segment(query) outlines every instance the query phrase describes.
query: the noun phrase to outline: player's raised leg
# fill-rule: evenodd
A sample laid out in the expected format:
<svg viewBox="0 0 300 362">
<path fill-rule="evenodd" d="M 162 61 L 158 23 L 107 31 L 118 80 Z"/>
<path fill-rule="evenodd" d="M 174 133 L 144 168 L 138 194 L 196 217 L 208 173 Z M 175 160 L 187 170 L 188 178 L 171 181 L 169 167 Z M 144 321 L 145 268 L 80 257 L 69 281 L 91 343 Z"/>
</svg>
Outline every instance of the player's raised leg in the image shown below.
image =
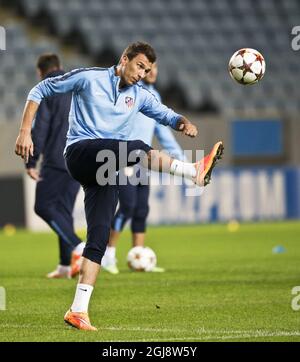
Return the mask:
<svg viewBox="0 0 300 362">
<path fill-rule="evenodd" d="M 162 172 L 170 173 L 177 176 L 182 176 L 187 178 L 193 181 L 196 185 L 201 186 L 206 186 L 210 182 L 211 176 L 212 171 L 216 164 L 218 160 L 222 158 L 224 147 L 222 142 L 217 142 L 213 147 L 210 153 L 200 160 L 195 163 L 191 163 L 185 162 L 178 160 L 172 158 L 166 154 L 157 150 L 151 150 L 147 156 L 143 159 L 142 164 L 150 169 L 155 171 Z"/>
</svg>

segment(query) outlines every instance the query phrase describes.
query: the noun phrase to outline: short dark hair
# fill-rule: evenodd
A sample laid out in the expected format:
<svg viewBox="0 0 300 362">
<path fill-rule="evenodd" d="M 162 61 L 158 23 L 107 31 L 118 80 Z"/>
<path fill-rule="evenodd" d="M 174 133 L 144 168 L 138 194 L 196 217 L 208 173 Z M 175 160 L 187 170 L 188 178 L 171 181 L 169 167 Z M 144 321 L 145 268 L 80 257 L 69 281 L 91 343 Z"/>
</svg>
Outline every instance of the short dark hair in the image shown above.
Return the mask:
<svg viewBox="0 0 300 362">
<path fill-rule="evenodd" d="M 44 74 L 54 68 L 58 68 L 59 69 L 61 65 L 59 57 L 56 54 L 52 53 L 47 53 L 40 55 L 37 62 L 37 68 Z"/>
<path fill-rule="evenodd" d="M 148 59 L 151 63 L 155 63 L 156 59 L 156 55 L 154 50 L 148 43 L 144 42 L 137 42 L 130 44 L 124 51 L 122 55 L 123 56 L 127 56 L 129 60 L 131 60 L 139 54 L 144 54 Z"/>
</svg>

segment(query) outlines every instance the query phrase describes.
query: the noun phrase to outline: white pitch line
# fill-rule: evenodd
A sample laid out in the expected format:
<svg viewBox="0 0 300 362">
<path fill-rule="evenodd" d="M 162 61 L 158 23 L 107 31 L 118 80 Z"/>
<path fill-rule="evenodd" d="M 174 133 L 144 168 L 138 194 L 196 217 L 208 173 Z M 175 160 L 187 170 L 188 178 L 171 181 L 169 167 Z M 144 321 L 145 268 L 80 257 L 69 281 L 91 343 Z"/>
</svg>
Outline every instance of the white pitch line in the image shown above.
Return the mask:
<svg viewBox="0 0 300 362">
<path fill-rule="evenodd" d="M 234 335 L 220 336 L 210 335 L 201 337 L 201 336 L 176 338 L 156 339 L 146 339 L 132 340 L 132 341 L 139 342 L 160 342 L 171 341 L 169 342 L 176 341 L 195 341 L 216 340 L 224 340 L 237 339 L 258 338 L 273 337 L 294 336 L 300 336 L 300 332 L 294 333 L 290 333 L 287 332 L 283 333 L 275 333 L 253 334 L 246 334 Z M 130 339 L 126 341 L 131 342 Z M 122 341 L 117 341 L 120 342 Z"/>
<path fill-rule="evenodd" d="M 185 333 L 208 334 L 243 334 L 260 335 L 264 335 L 265 333 L 277 335 L 278 333 L 284 335 L 300 335 L 300 331 L 281 331 L 255 330 L 216 330 L 210 329 L 208 330 L 204 328 L 194 329 L 167 329 L 153 328 L 131 327 L 132 328 L 124 327 L 119 327 L 113 326 L 111 327 L 102 327 L 98 328 L 102 330 L 123 331 L 129 331 L 152 332 L 158 332 L 162 333 L 166 332 L 181 333 Z"/>
<path fill-rule="evenodd" d="M 300 331 L 284 331 L 276 330 L 278 331 L 258 330 L 214 330 L 202 328 L 192 330 L 190 329 L 176 329 L 150 328 L 134 327 L 130 328 L 122 327 L 112 326 L 108 327 L 98 328 L 99 331 L 103 330 L 114 331 L 134 332 L 135 331 L 141 332 L 172 333 L 189 333 L 196 334 L 192 337 L 176 337 L 149 339 L 118 340 L 114 340 L 113 342 L 122 342 L 126 341 L 145 342 L 174 341 L 189 341 L 221 340 L 257 338 L 272 337 L 285 337 L 300 336 Z M 29 324 L 25 324 L 21 325 L 5 323 L 1 327 L 10 328 L 20 328 L 25 329 L 29 328 L 31 329 L 40 328 L 35 325 Z M 62 329 L 56 325 L 54 326 L 48 326 L 48 328 L 56 330 Z"/>
<path fill-rule="evenodd" d="M 280 337 L 285 337 L 300 336 L 300 331 L 282 331 L 252 330 L 206 330 L 203 328 L 192 331 L 193 332 L 198 334 L 193 337 L 158 338 L 154 339 L 136 339 L 130 341 L 142 342 L 174 341 L 185 341 L 192 340 L 196 341 L 215 340 L 245 339 L 252 338 Z M 168 329 L 146 328 L 142 328 L 138 327 L 134 328 L 114 327 L 110 327 L 106 328 L 100 328 L 105 330 L 128 331 L 153 332 L 157 332 L 164 333 L 162 332 L 185 333 L 191 333 L 191 330 L 179 329 Z M 120 340 L 114 342 L 120 342 Z M 130 340 L 125 340 L 129 342 Z"/>
</svg>

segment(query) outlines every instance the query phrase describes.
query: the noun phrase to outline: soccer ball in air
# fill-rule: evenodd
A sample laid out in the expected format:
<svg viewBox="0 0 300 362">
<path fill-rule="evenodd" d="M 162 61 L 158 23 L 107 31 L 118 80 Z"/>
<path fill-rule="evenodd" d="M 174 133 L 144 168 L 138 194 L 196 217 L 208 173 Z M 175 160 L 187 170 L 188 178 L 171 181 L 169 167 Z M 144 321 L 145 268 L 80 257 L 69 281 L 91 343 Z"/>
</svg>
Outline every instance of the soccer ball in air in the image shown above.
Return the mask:
<svg viewBox="0 0 300 362">
<path fill-rule="evenodd" d="M 261 53 L 254 49 L 248 48 L 244 48 L 235 52 L 231 58 L 229 62 L 228 69 L 231 77 L 240 84 L 247 85 L 255 84 L 263 78 L 265 72 L 266 66 L 264 58 Z"/>
<path fill-rule="evenodd" d="M 128 252 L 127 259 L 128 264 L 129 268 L 135 271 L 147 271 L 145 272 L 151 271 L 155 268 L 157 260 L 156 256 L 154 252 L 151 248 L 147 247 L 138 246 L 134 247 Z"/>
</svg>

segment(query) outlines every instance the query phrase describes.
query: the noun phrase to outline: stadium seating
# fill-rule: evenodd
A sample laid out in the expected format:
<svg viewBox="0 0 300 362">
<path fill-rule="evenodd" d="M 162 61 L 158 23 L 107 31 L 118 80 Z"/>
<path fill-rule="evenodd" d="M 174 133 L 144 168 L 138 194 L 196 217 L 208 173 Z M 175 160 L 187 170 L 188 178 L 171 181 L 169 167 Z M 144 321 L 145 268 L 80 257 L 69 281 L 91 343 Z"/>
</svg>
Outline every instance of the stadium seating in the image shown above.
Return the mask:
<svg viewBox="0 0 300 362">
<path fill-rule="evenodd" d="M 37 58 L 41 53 L 48 52 L 53 52 L 62 53 L 58 42 L 54 42 L 47 39 L 41 39 L 37 41 L 31 39 L 25 26 L 21 25 L 15 21 L 11 21 L 5 24 L 6 36 L 6 40 L 7 48 L 1 57 L 0 68 L 0 94 L 2 106 L 0 108 L 0 122 L 19 120 L 28 92 L 31 88 L 38 80 L 35 68 Z M 84 65 L 79 58 L 64 63 L 64 68 L 68 70 Z"/>
<path fill-rule="evenodd" d="M 186 100 L 186 104 L 189 109 L 199 110 L 209 95 L 216 108 L 226 111 L 227 108 L 247 111 L 256 108 L 260 111 L 294 112 L 300 110 L 300 93 L 297 86 L 300 80 L 300 72 L 294 72 L 299 63 L 298 54 L 291 49 L 291 28 L 299 22 L 300 8 L 300 0 L 266 0 L 262 1 L 216 0 L 171 0 L 167 1 L 155 0 L 145 2 L 137 0 L 64 0 L 53 0 L 46 2 L 42 0 L 31 0 L 5 1 L 1 0 L 0 4 L 13 7 L 35 25 L 42 14 L 46 26 L 64 42 L 75 36 L 74 43 L 97 63 L 104 59 L 106 63 L 115 62 L 120 53 L 129 42 L 140 39 L 150 42 L 156 49 L 158 54 L 160 75 L 158 85 L 164 97 L 167 88 L 170 93 L 170 84 L 176 84 L 181 88 Z M 265 77 L 261 83 L 242 92 L 239 85 L 235 84 L 230 78 L 227 71 L 228 60 L 235 50 L 244 47 L 257 48 L 266 57 L 267 69 Z M 22 53 L 28 41 L 20 27 L 11 28 L 14 52 Z M 34 56 L 26 54 L 24 64 L 32 62 Z M 9 69 L 15 66 L 8 61 L 6 74 L 10 73 Z M 33 73 L 29 83 L 33 83 L 34 78 Z M 172 98 L 172 92 L 166 96 Z"/>
</svg>

